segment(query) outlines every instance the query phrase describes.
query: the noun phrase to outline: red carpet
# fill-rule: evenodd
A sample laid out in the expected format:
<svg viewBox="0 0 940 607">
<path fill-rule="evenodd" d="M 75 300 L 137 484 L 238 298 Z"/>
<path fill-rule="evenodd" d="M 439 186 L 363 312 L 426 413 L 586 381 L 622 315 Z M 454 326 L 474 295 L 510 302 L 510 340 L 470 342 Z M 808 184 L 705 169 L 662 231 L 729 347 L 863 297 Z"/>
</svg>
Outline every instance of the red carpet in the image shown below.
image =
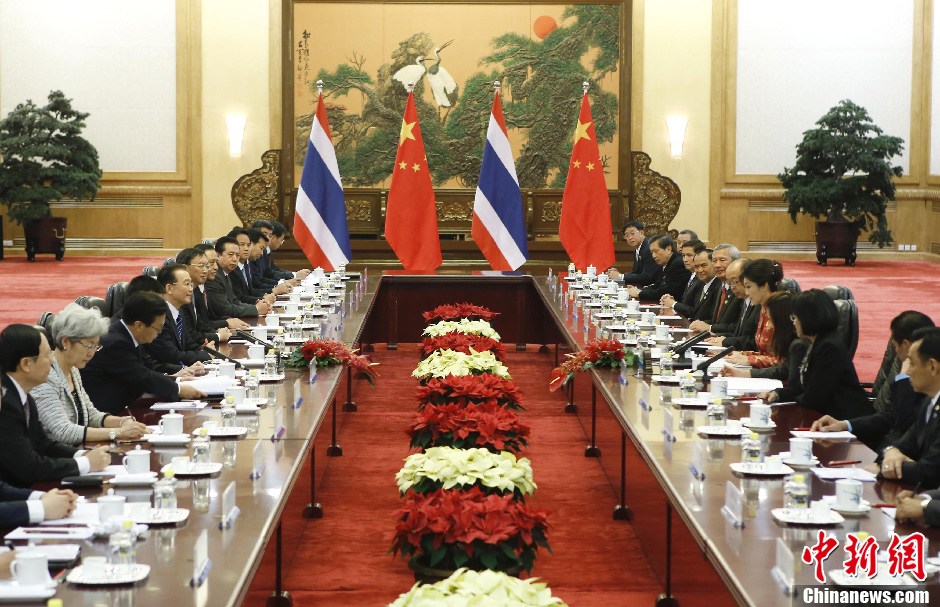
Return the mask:
<svg viewBox="0 0 940 607">
<path fill-rule="evenodd" d="M 416 408 L 414 380 L 409 376 L 417 361 L 417 346 L 403 346 L 399 352 L 376 351 L 374 358 L 383 365 L 375 393 L 357 382 L 358 413 L 345 413 L 339 441 L 345 454 L 338 458 L 318 458 L 318 465 L 328 466 L 317 496 L 325 511 L 324 519 L 299 522 L 296 507 L 285 512 L 286 535 L 300 534 L 295 551 L 286 555 L 286 586 L 298 605 L 378 606 L 387 604 L 411 586 L 414 580 L 404 560 L 388 554 L 393 526 L 393 512 L 401 504 L 393 479 L 408 451 L 404 430 Z M 523 454 L 531 459 L 538 490 L 528 503 L 551 512 L 549 540 L 555 554 L 539 553 L 532 574 L 548 582 L 554 593 L 574 607 L 596 607 L 651 604 L 660 590 L 629 524 L 614 522 L 610 515 L 615 502 L 610 486 L 596 461 L 583 457 L 584 435 L 576 416 L 563 415 L 561 396 L 546 389 L 552 359 L 546 353 L 511 353 L 506 364 L 526 398 L 523 419 L 532 426 L 530 446 Z M 261 605 L 267 594 L 260 590 L 252 593 L 247 604 Z M 299 482 L 293 493 L 307 491 Z"/>
</svg>

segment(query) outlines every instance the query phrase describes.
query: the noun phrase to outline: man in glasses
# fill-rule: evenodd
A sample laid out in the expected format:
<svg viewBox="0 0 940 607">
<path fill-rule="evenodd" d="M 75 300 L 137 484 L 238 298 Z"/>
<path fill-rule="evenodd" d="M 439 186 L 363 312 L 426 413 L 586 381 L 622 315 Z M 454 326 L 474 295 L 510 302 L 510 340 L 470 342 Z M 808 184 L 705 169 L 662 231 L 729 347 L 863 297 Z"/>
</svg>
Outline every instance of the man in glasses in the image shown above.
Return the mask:
<svg viewBox="0 0 940 607">
<path fill-rule="evenodd" d="M 200 348 L 206 341 L 205 337 L 198 336 L 192 323 L 186 319 L 183 309 L 191 306 L 193 295 L 193 283 L 188 268 L 181 264 L 171 264 L 160 269 L 157 279 L 163 289 L 162 296 L 167 305 L 167 314 L 162 330 L 156 338 L 143 347 L 152 358 L 165 363 L 176 363 L 182 366 L 189 366 L 196 362 L 204 362 L 211 359 L 210 353 Z"/>
<path fill-rule="evenodd" d="M 182 250 L 177 256 L 177 263 L 183 264 L 189 273 L 193 288 L 191 302 L 184 305 L 181 309 L 185 319 L 195 339 L 200 342 L 208 341 L 218 343 L 227 341 L 231 336 L 231 331 L 228 320 L 213 320 L 209 318 L 208 307 L 208 297 L 204 290 L 204 286 L 210 275 L 210 263 L 206 254 L 195 247 Z M 239 324 L 247 324 L 237 318 Z"/>
</svg>

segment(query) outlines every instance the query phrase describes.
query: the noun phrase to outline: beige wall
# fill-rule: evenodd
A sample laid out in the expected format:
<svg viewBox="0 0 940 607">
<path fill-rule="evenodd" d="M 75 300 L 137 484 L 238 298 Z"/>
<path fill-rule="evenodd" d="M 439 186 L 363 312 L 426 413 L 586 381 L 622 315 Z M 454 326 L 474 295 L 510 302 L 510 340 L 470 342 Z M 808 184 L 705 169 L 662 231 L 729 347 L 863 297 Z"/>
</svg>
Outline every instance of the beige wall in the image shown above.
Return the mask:
<svg viewBox="0 0 940 607">
<path fill-rule="evenodd" d="M 675 180 L 682 193 L 681 208 L 670 226 L 676 229 L 693 228 L 702 239 L 708 240 L 708 210 L 710 134 L 711 23 L 712 15 L 711 0 L 635 0 L 637 21 L 633 27 L 641 45 L 635 58 L 634 73 L 643 70 L 634 81 L 642 87 L 641 94 L 634 96 L 641 101 L 641 140 L 632 142 L 634 149 L 642 150 L 651 155 L 653 169 Z M 670 155 L 665 119 L 671 115 L 685 115 L 688 119 L 683 156 L 675 160 Z M 636 29 L 641 27 L 643 31 L 637 34 Z"/>
<path fill-rule="evenodd" d="M 237 178 L 260 166 L 260 155 L 272 146 L 270 76 L 270 64 L 279 60 L 278 55 L 272 56 L 270 37 L 279 35 L 279 24 L 275 22 L 273 27 L 269 2 L 254 0 L 202 0 L 202 109 L 203 237 L 217 237 L 239 222 L 231 203 L 231 187 Z M 247 116 L 242 157 L 233 159 L 229 154 L 225 116 L 231 112 Z"/>
</svg>

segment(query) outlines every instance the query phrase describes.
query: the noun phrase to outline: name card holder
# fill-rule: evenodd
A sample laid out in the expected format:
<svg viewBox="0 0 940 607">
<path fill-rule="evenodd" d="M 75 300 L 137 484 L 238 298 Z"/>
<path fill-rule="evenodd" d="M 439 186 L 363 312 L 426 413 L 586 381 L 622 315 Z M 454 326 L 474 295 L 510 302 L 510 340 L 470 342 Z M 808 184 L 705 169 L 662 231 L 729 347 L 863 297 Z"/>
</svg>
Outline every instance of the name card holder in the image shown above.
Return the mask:
<svg viewBox="0 0 940 607">
<path fill-rule="evenodd" d="M 263 442 L 258 441 L 252 452 L 252 470 L 249 476 L 251 480 L 258 480 L 262 475 L 265 468 L 265 464 L 262 449 Z"/>
<path fill-rule="evenodd" d="M 730 525 L 736 528 L 744 528 L 745 524 L 743 516 L 743 508 L 742 493 L 740 489 L 730 481 L 726 481 L 725 502 L 720 511 Z"/>
<path fill-rule="evenodd" d="M 663 424 L 662 433 L 667 443 L 672 443 L 677 441 L 674 431 L 675 427 L 673 413 L 668 409 L 664 409 Z"/>
<path fill-rule="evenodd" d="M 232 527 L 240 512 L 236 504 L 236 484 L 233 480 L 222 493 L 222 519 L 219 524 L 219 528 L 224 530 Z"/>
<path fill-rule="evenodd" d="M 300 396 L 295 402 L 294 400 L 293 407 L 295 409 L 299 409 L 302 405 L 304 400 L 302 396 Z"/>
<path fill-rule="evenodd" d="M 279 409 L 275 412 L 274 421 L 274 431 L 271 437 L 271 441 L 277 441 L 281 439 L 286 432 L 286 428 L 284 422 L 284 416 L 283 409 Z"/>
<path fill-rule="evenodd" d="M 689 468 L 691 474 L 693 478 L 700 481 L 704 481 L 706 477 L 704 470 L 705 450 L 702 442 L 695 442 L 692 446 L 692 456 Z"/>
<path fill-rule="evenodd" d="M 206 581 L 211 565 L 211 561 L 208 556 L 208 543 L 207 530 L 203 529 L 194 545 L 193 576 L 190 582 L 190 586 L 195 587 L 199 587 Z"/>
<path fill-rule="evenodd" d="M 643 397 L 639 399 L 639 404 L 641 408 L 645 411 L 650 411 L 652 408 Z"/>
<path fill-rule="evenodd" d="M 775 565 L 771 570 L 771 574 L 773 578 L 780 586 L 784 594 L 788 596 L 794 596 L 797 592 L 795 587 L 794 572 L 794 556 L 782 538 L 777 538 L 775 552 Z"/>
</svg>

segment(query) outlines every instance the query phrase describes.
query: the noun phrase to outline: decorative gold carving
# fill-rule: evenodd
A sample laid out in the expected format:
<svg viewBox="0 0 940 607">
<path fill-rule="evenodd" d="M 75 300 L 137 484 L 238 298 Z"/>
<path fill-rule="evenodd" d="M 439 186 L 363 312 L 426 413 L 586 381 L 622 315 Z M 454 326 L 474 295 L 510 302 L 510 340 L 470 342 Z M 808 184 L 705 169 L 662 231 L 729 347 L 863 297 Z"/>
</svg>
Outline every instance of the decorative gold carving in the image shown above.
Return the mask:
<svg viewBox="0 0 940 607">
<path fill-rule="evenodd" d="M 372 220 L 372 201 L 365 199 L 346 199 L 346 205 L 347 221 L 362 221 L 367 222 Z"/>
<path fill-rule="evenodd" d="M 473 200 L 457 201 L 444 201 L 436 200 L 438 221 L 443 222 L 464 221 L 468 222 L 472 221 L 473 205 Z"/>
<path fill-rule="evenodd" d="M 268 150 L 262 154 L 261 159 L 262 166 L 248 174 L 241 177 L 234 183 L 231 194 L 233 207 L 240 220 L 247 225 L 256 220 L 280 217 L 280 177 L 279 172 L 281 150 Z"/>
<path fill-rule="evenodd" d="M 560 200 L 556 201 L 545 201 L 542 206 L 541 221 L 546 222 L 560 222 L 562 202 L 563 201 Z"/>
<path fill-rule="evenodd" d="M 673 180 L 650 169 L 651 157 L 644 152 L 632 152 L 633 180 L 633 191 L 634 201 L 632 219 L 640 220 L 645 224 L 647 233 L 666 232 L 669 225 L 676 215 L 680 205 L 681 193 L 677 185 Z"/>
</svg>

